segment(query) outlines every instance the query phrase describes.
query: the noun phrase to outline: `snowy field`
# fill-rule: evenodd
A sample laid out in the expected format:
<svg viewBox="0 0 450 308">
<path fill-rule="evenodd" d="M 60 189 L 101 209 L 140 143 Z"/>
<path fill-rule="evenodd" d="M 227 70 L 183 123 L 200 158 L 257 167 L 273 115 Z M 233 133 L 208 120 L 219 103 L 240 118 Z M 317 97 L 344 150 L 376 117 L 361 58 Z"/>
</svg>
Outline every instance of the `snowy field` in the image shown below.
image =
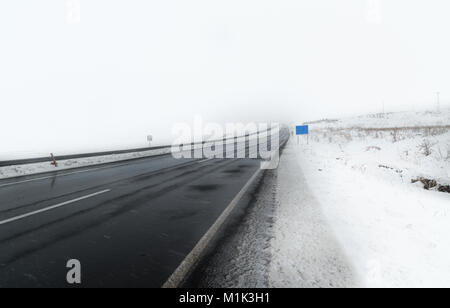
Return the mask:
<svg viewBox="0 0 450 308">
<path fill-rule="evenodd" d="M 296 138 L 291 138 L 282 156 L 276 184 L 278 204 L 275 222 L 270 271 L 271 285 L 279 287 L 332 287 L 336 286 L 387 287 L 450 287 L 450 193 L 437 191 L 437 186 L 425 191 L 421 182 L 413 184 L 411 180 L 421 177 L 432 179 L 444 186 L 450 184 L 450 128 L 426 128 L 422 126 L 445 126 L 450 124 L 450 111 L 439 113 L 403 113 L 362 117 L 333 121 L 326 121 L 310 124 L 311 134 L 309 146 L 303 138 L 298 145 Z M 400 128 L 394 131 L 384 128 Z M 366 128 L 381 128 L 374 131 Z"/>
<path fill-rule="evenodd" d="M 429 178 L 435 180 L 443 185 L 448 185 L 450 176 L 450 108 L 441 113 L 417 112 L 394 113 L 383 115 L 371 115 L 335 121 L 324 121 L 310 125 L 311 132 L 312 150 L 320 152 L 332 152 L 332 160 L 368 175 L 379 177 L 389 180 L 400 180 L 407 183 L 419 177 Z"/>
<path fill-rule="evenodd" d="M 313 121 L 307 124 L 312 125 L 313 129 L 328 128 L 333 129 L 362 127 L 365 128 L 378 128 L 401 127 L 406 127 L 411 126 L 415 127 L 441 125 L 450 125 L 450 109 L 446 108 L 440 112 L 426 111 L 421 111 L 415 112 L 411 111 L 405 112 L 371 114 L 354 117 L 338 119 L 326 119 L 317 121 Z"/>
</svg>

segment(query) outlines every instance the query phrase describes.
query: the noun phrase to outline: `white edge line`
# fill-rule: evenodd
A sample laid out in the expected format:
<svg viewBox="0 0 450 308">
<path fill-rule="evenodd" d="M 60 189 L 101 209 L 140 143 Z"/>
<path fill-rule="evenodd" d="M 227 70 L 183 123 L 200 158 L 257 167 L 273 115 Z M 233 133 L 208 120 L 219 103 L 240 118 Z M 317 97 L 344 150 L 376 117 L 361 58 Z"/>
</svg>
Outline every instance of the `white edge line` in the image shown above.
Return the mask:
<svg viewBox="0 0 450 308">
<path fill-rule="evenodd" d="M 17 216 L 1 221 L 0 220 L 0 225 L 3 225 L 9 223 L 29 217 L 38 214 L 52 210 L 66 205 L 80 201 L 86 199 L 112 191 L 109 189 L 101 191 L 91 194 L 71 200 L 51 206 L 38 210 L 21 215 Z"/>
<path fill-rule="evenodd" d="M 163 285 L 162 288 L 175 288 L 179 287 L 186 277 L 198 262 L 203 252 L 223 224 L 254 181 L 261 172 L 262 170 L 258 168 L 258 169 L 239 192 L 230 203 L 215 222 L 200 240 L 189 254 L 185 258 L 177 268 Z"/>
</svg>

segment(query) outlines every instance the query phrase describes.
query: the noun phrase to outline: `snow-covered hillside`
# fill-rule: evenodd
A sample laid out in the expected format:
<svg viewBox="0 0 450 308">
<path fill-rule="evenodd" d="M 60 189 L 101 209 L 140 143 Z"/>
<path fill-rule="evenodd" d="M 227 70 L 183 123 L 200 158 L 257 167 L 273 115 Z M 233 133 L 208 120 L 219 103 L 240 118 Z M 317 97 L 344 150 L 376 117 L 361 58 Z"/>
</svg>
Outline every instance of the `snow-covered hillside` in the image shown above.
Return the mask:
<svg viewBox="0 0 450 308">
<path fill-rule="evenodd" d="M 395 113 L 383 115 L 370 115 L 334 121 L 323 121 L 311 124 L 311 139 L 315 150 L 320 152 L 333 153 L 332 160 L 368 175 L 384 178 L 391 178 L 407 183 L 420 177 L 428 179 L 436 180 L 439 185 L 450 185 L 450 108 L 440 113 L 426 112 L 415 112 Z"/>
<path fill-rule="evenodd" d="M 450 286 L 450 194 L 438 191 L 439 183 L 443 188 L 450 183 L 450 114 L 447 109 L 444 113 L 405 113 L 391 114 L 385 117 L 366 116 L 335 121 L 323 121 L 310 124 L 311 134 L 309 145 L 302 137 L 298 145 L 296 138 L 291 139 L 281 158 L 277 179 L 277 208 L 272 245 L 272 258 L 270 274 L 272 286 L 312 286 L 417 287 Z M 411 183 L 419 176 L 435 180 L 437 185 L 426 191 L 422 182 Z M 441 126 L 429 128 L 423 126 Z"/>
<path fill-rule="evenodd" d="M 442 112 L 430 111 L 416 111 L 418 112 L 410 111 L 404 112 L 371 114 L 354 117 L 338 119 L 326 119 L 315 121 L 308 122 L 314 129 L 323 128 L 350 128 L 354 127 L 373 128 L 406 127 L 410 126 L 414 127 L 444 125 L 450 125 L 450 109 L 446 108 L 440 111 Z"/>
</svg>

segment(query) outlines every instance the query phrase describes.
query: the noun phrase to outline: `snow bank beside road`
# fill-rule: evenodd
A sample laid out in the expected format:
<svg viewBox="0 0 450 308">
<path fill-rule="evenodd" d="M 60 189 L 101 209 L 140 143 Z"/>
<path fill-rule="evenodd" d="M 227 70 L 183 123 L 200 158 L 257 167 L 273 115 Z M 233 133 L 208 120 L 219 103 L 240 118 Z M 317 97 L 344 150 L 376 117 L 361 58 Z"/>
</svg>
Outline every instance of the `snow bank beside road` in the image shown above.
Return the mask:
<svg viewBox="0 0 450 308">
<path fill-rule="evenodd" d="M 277 197 L 279 205 L 274 226 L 273 257 L 271 264 L 271 281 L 274 286 L 294 287 L 309 286 L 413 287 L 450 287 L 450 194 L 436 191 L 436 188 L 426 191 L 420 182 L 412 184 L 411 180 L 421 177 L 432 178 L 444 186 L 450 183 L 450 123 L 450 111 L 441 113 L 401 113 L 380 117 L 370 116 L 334 121 L 322 121 L 311 124 L 310 144 L 291 140 L 281 158 L 277 179 Z M 443 127 L 430 129 L 422 125 Z M 408 128 L 391 130 L 400 127 Z"/>
<path fill-rule="evenodd" d="M 349 261 L 336 238 L 334 232 L 324 214 L 325 209 L 316 195 L 315 191 L 311 190 L 309 177 L 302 169 L 298 157 L 298 149 L 294 147 L 291 140 L 284 150 L 277 173 L 277 181 L 272 183 L 276 188 L 277 207 L 275 213 L 275 223 L 273 227 L 272 256 L 270 271 L 270 283 L 272 287 L 346 287 L 357 286 L 356 277 Z"/>
<path fill-rule="evenodd" d="M 374 287 L 417 287 L 450 286 L 450 212 L 450 194 L 428 191 L 408 183 L 404 183 L 397 178 L 383 176 L 383 170 L 379 170 L 379 174 L 370 174 L 370 170 L 352 168 L 351 164 L 335 159 L 343 153 L 338 145 L 313 143 L 309 146 L 290 143 L 290 148 L 294 152 L 303 172 L 310 190 L 344 252 L 355 271 L 361 286 Z M 295 220 L 288 227 L 283 224 L 279 227 L 296 230 L 300 227 Z M 290 164 L 298 163 L 291 159 Z M 294 206 L 287 203 L 282 206 Z M 299 188 L 298 195 L 303 195 Z M 285 181 L 279 185 L 286 185 Z M 320 263 L 314 265 L 321 267 Z"/>
<path fill-rule="evenodd" d="M 354 169 L 359 170 L 370 176 L 399 179 L 406 183 L 419 177 L 429 178 L 437 181 L 441 184 L 450 185 L 450 119 L 446 119 L 450 116 L 450 109 L 448 112 L 437 115 L 438 114 L 430 113 L 435 122 L 426 121 L 430 126 L 415 126 L 417 122 L 414 116 L 409 123 L 406 116 L 402 114 L 392 114 L 391 117 L 378 119 L 378 126 L 373 123 L 374 127 L 367 127 L 367 121 L 370 122 L 371 116 L 362 117 L 336 122 L 330 127 L 324 122 L 311 125 L 311 140 L 316 149 L 321 146 L 323 151 L 332 151 L 335 160 Z M 430 114 L 423 112 L 424 122 Z M 439 128 L 433 127 L 439 123 L 443 126 Z M 378 127 L 391 127 L 388 129 L 382 128 L 376 129 Z"/>
<path fill-rule="evenodd" d="M 20 176 L 56 171 L 91 166 L 114 162 L 118 162 L 127 160 L 166 154 L 170 153 L 171 147 L 167 148 L 152 150 L 141 152 L 136 152 L 123 154 L 119 154 L 73 159 L 58 161 L 58 167 L 56 168 L 49 162 L 28 164 L 12 166 L 0 167 L 0 179 L 2 179 Z"/>
</svg>

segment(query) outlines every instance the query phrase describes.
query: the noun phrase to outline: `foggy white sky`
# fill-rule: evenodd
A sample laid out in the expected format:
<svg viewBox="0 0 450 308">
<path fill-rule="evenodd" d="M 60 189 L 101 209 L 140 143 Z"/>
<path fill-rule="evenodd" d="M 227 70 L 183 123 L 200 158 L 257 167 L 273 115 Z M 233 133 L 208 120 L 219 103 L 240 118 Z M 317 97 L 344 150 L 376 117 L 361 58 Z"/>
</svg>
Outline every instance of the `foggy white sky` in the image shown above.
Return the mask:
<svg viewBox="0 0 450 308">
<path fill-rule="evenodd" d="M 15 0 L 0 2 L 0 160 L 17 156 L 44 155 L 51 151 L 60 153 L 146 145 L 146 135 L 152 133 L 156 143 L 165 143 L 172 138 L 171 131 L 174 121 L 192 121 L 194 114 L 199 114 L 209 121 L 255 121 L 270 120 L 286 122 L 381 111 L 383 99 L 388 111 L 433 107 L 435 91 L 441 91 L 444 104 L 450 103 L 450 44 L 448 38 L 450 27 L 450 2 L 446 0 L 380 0 L 380 23 L 368 22 L 368 0 L 265 0 L 178 0 L 151 1 L 147 0 L 81 0 L 81 23 L 67 24 L 66 17 L 66 0 Z"/>
</svg>

